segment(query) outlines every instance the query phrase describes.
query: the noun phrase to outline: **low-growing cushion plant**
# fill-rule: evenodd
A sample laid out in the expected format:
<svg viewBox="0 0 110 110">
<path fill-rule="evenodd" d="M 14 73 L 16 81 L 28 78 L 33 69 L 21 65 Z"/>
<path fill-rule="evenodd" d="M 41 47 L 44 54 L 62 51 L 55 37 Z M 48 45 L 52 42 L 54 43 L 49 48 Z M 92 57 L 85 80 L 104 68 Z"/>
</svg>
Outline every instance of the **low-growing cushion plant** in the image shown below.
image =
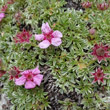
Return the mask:
<svg viewBox="0 0 110 110">
<path fill-rule="evenodd" d="M 110 19 L 109 21 L 110 15 L 110 1 L 98 0 L 82 0 L 80 5 L 82 9 L 78 10 L 66 8 L 66 0 L 1 0 L 0 2 L 0 63 L 0 80 L 4 86 L 0 92 L 4 92 L 11 101 L 12 105 L 11 109 L 14 110 L 109 110 L 110 106 L 109 96 L 110 84 Z M 51 75 L 53 82 L 51 88 L 48 89 L 53 90 L 54 86 L 58 89 L 58 93 L 64 98 L 57 97 L 57 94 L 50 95 L 47 87 L 51 82 L 47 76 Z M 53 102 L 49 99 L 55 96 L 52 95 L 56 95 L 58 103 L 60 108 L 52 107 Z M 75 99 L 75 95 L 77 96 Z"/>
</svg>

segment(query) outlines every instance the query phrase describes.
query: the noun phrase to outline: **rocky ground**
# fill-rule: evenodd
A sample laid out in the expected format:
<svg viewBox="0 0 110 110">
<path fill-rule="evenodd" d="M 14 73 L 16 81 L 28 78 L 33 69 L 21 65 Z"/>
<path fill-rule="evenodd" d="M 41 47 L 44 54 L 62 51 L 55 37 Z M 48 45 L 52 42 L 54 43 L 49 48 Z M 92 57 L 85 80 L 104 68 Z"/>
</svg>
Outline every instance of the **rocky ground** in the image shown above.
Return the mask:
<svg viewBox="0 0 110 110">
<path fill-rule="evenodd" d="M 47 109 L 50 110 L 62 110 L 61 107 L 62 107 L 60 103 L 59 104 L 59 100 L 64 101 L 67 99 L 71 101 L 72 102 L 78 102 L 76 103 L 80 106 L 83 106 L 79 103 L 81 103 L 81 99 L 82 99 L 81 95 L 76 95 L 78 94 L 74 91 L 66 94 L 61 94 L 59 90 L 61 89 L 58 87 L 56 87 L 54 79 L 53 80 L 52 75 L 48 75 L 48 81 L 46 82 L 45 83 L 44 91 L 47 92 L 48 92 L 48 98 L 50 103 L 51 101 L 50 106 L 52 107 Z"/>
<path fill-rule="evenodd" d="M 0 93 L 0 110 L 10 110 L 12 104 L 11 104 L 10 100 L 6 96 L 5 94 L 2 94 Z M 0 90 L 3 88 L 3 83 L 0 82 Z M 1 91 L 0 91 L 1 92 Z"/>
<path fill-rule="evenodd" d="M 73 9 L 78 10 L 82 9 L 81 2 L 81 0 L 66 0 L 67 3 L 64 7 L 72 9 L 70 8 L 75 8 Z"/>
</svg>

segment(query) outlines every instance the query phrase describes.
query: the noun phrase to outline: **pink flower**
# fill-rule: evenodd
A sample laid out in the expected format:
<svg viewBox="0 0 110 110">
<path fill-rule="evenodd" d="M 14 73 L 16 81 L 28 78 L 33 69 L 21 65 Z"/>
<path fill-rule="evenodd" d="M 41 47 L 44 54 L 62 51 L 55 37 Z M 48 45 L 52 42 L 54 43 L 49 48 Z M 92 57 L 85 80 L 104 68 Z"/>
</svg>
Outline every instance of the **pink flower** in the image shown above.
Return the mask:
<svg viewBox="0 0 110 110">
<path fill-rule="evenodd" d="M 42 30 L 42 34 L 38 34 L 38 36 L 36 33 L 35 38 L 35 40 L 41 41 L 43 42 L 39 43 L 39 47 L 43 49 L 48 48 L 51 44 L 55 46 L 59 46 L 62 42 L 61 40 L 62 34 L 61 32 L 57 30 L 55 31 L 53 31 L 50 27 L 48 23 L 43 23 L 41 29 Z"/>
<path fill-rule="evenodd" d="M 2 20 L 5 16 L 5 14 L 4 13 L 0 13 L 0 21 L 2 21 Z"/>
<path fill-rule="evenodd" d="M 7 10 L 8 6 L 6 3 L 2 8 L 1 11 L 4 12 Z"/>
<path fill-rule="evenodd" d="M 105 76 L 107 75 L 105 74 L 104 74 L 102 69 L 100 68 L 99 68 L 95 70 L 95 73 L 90 73 L 93 75 L 94 79 L 92 83 L 94 83 L 98 81 L 98 83 L 102 82 L 103 83 L 104 82 L 104 78 L 107 78 Z"/>
<path fill-rule="evenodd" d="M 30 39 L 32 36 L 32 34 L 28 34 L 30 33 L 24 29 L 21 33 L 18 33 L 14 39 L 15 43 L 22 43 L 26 42 L 29 43 Z"/>
<path fill-rule="evenodd" d="M 19 76 L 22 71 L 20 70 L 18 69 L 20 68 L 18 68 L 14 66 L 14 68 L 13 66 L 9 72 L 10 76 L 9 80 L 15 79 L 19 78 Z"/>
<path fill-rule="evenodd" d="M 21 17 L 21 14 L 22 13 L 18 12 L 14 14 L 16 15 L 14 16 L 17 22 L 18 21 L 19 21 Z"/>
<path fill-rule="evenodd" d="M 93 35 L 95 34 L 96 30 L 93 28 L 92 27 L 89 31 L 90 34 Z"/>
<path fill-rule="evenodd" d="M 6 75 L 6 71 L 2 70 L 0 70 L 0 77 L 2 77 L 5 73 Z"/>
<path fill-rule="evenodd" d="M 109 4 L 108 4 L 104 2 L 105 3 L 98 4 L 97 7 L 98 9 L 103 11 L 109 8 Z"/>
<path fill-rule="evenodd" d="M 102 60 L 105 60 L 105 58 L 109 58 L 110 56 L 108 55 L 109 53 L 108 49 L 110 48 L 106 45 L 105 46 L 102 44 L 97 45 L 99 44 L 95 44 L 93 50 L 93 52 L 91 54 L 95 56 L 98 60 L 99 64 Z"/>
<path fill-rule="evenodd" d="M 88 2 L 83 2 L 82 5 L 83 8 L 90 8 L 92 6 L 92 2 L 86 1 Z"/>
<path fill-rule="evenodd" d="M 26 70 L 23 72 L 21 72 L 21 74 L 22 76 L 15 80 L 15 84 L 18 85 L 25 85 L 25 88 L 28 89 L 35 88 L 37 84 L 39 87 L 43 78 L 43 75 L 40 74 L 40 69 L 39 71 L 38 67 L 34 68 L 36 69 Z"/>
</svg>

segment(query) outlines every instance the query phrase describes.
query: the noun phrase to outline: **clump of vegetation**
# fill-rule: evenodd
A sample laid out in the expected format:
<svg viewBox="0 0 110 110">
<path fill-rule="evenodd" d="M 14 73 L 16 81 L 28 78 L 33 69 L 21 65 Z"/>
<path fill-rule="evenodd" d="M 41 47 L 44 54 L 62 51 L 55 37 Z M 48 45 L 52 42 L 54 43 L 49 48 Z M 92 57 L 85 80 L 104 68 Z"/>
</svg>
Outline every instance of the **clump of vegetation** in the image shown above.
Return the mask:
<svg viewBox="0 0 110 110">
<path fill-rule="evenodd" d="M 110 105 L 109 105 L 110 75 L 110 31 L 109 33 L 110 27 L 110 14 L 110 1 L 99 0 L 97 1 L 89 0 L 91 1 L 83 0 L 81 2 L 81 6 L 82 6 L 80 10 L 70 9 L 65 8 L 66 2 L 65 0 L 24 0 L 9 0 L 3 1 L 1 0 L 0 3 L 1 8 L 0 15 L 0 77 L 0 81 L 5 85 L 1 92 L 3 92 L 8 96 L 11 101 L 12 105 L 12 110 L 50 110 L 84 110 L 88 109 L 93 110 L 101 110 L 105 109 L 108 110 Z"/>
</svg>

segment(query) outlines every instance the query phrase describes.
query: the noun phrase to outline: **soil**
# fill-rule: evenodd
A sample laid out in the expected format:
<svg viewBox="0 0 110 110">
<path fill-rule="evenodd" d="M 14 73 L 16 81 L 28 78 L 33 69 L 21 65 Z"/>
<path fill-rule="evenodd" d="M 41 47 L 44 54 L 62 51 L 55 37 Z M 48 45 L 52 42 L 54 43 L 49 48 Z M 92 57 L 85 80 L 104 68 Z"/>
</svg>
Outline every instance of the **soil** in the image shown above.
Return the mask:
<svg viewBox="0 0 110 110">
<path fill-rule="evenodd" d="M 78 10 L 83 9 L 81 5 L 81 0 L 66 0 L 67 4 L 63 7 L 67 8 L 71 8 L 69 9 L 75 8 L 73 9 Z"/>
</svg>

